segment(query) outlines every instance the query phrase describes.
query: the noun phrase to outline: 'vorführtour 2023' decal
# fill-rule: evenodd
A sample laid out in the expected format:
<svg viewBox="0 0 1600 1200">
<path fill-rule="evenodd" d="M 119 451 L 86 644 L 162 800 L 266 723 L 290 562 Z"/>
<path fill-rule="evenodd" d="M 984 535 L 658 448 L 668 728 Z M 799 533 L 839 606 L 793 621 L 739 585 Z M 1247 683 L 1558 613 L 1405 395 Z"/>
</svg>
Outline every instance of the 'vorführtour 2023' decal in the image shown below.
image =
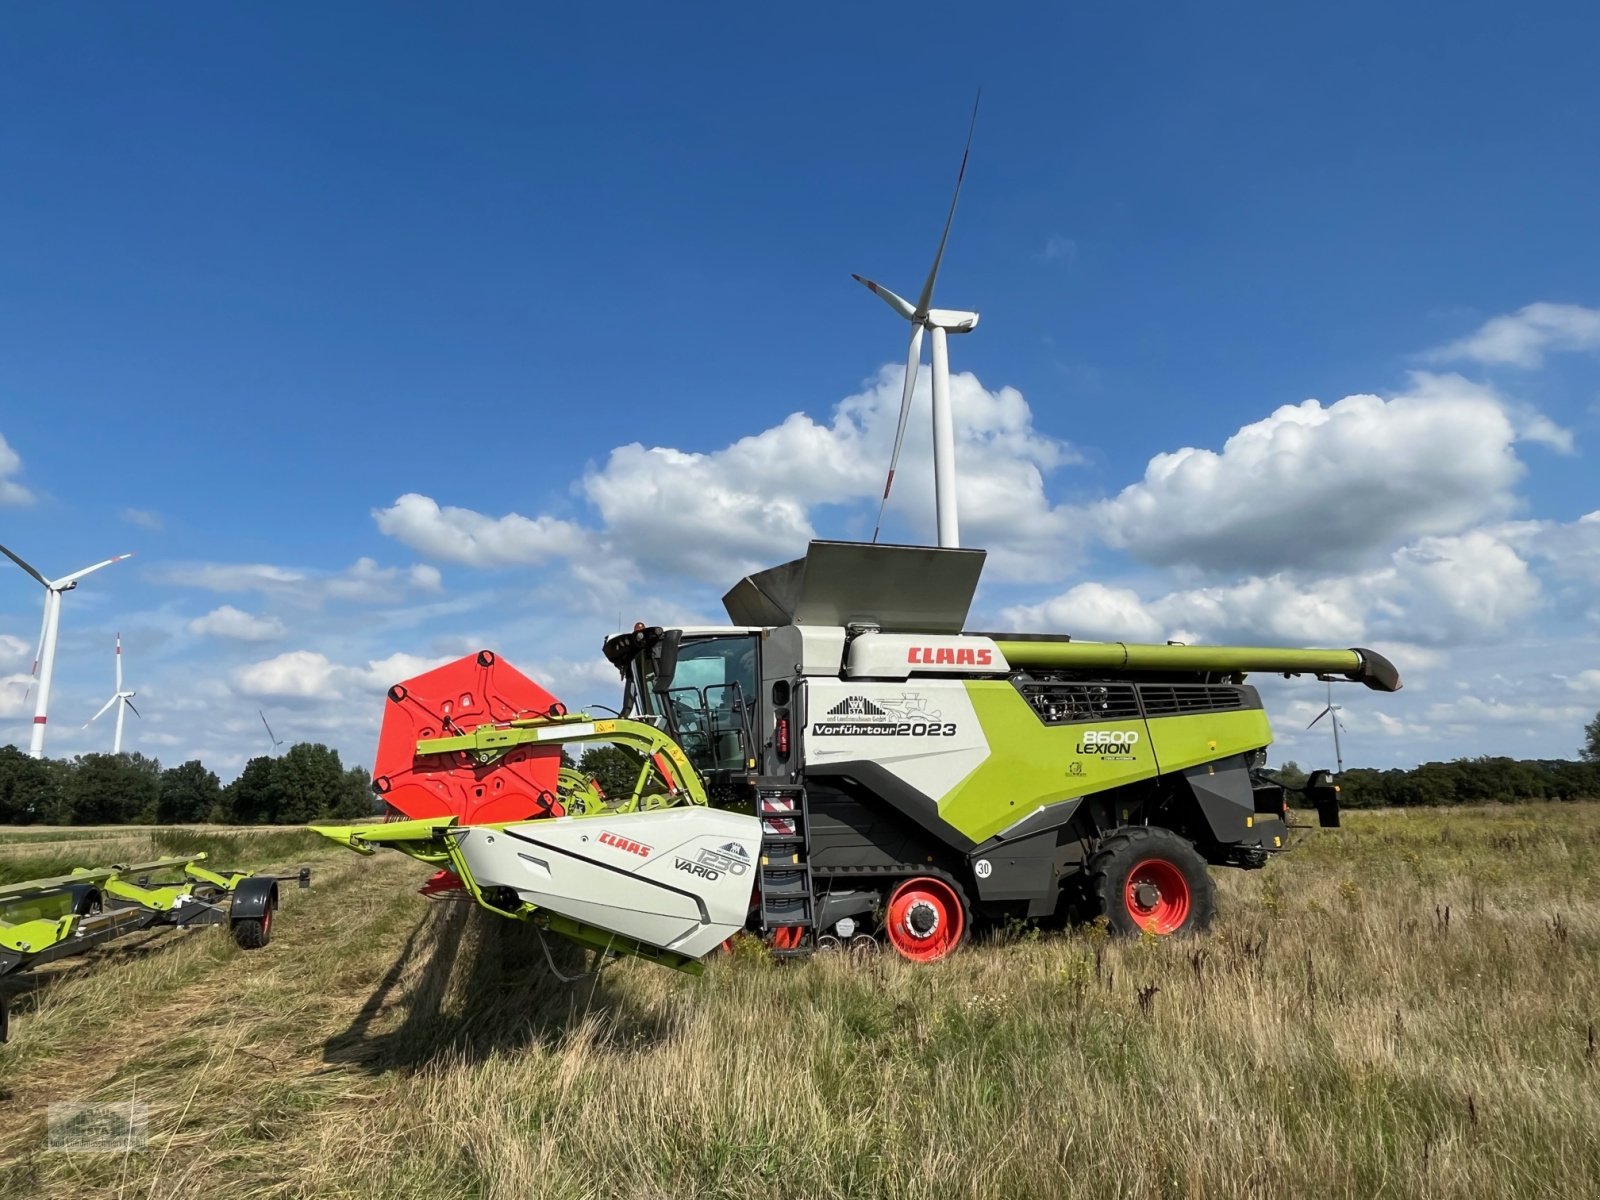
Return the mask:
<svg viewBox="0 0 1600 1200">
<path fill-rule="evenodd" d="M 814 736 L 891 736 L 930 737 L 953 736 L 957 731 L 956 723 L 941 721 L 939 711 L 928 709 L 926 698 L 918 693 L 906 692 L 895 698 L 880 698 L 875 701 L 859 695 L 848 696 L 830 709 L 824 719 L 814 722 L 811 732 Z"/>
</svg>

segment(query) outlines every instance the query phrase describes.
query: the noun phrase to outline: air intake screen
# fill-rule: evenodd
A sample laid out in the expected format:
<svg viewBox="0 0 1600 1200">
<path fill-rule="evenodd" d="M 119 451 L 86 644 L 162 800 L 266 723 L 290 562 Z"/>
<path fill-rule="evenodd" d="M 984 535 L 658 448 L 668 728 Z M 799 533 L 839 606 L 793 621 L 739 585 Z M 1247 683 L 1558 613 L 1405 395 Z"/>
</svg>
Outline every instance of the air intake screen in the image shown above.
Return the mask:
<svg viewBox="0 0 1600 1200">
<path fill-rule="evenodd" d="M 1141 716 L 1134 685 L 1116 683 L 1023 682 L 1016 685 L 1044 723 L 1048 725 L 1133 719 Z"/>
</svg>

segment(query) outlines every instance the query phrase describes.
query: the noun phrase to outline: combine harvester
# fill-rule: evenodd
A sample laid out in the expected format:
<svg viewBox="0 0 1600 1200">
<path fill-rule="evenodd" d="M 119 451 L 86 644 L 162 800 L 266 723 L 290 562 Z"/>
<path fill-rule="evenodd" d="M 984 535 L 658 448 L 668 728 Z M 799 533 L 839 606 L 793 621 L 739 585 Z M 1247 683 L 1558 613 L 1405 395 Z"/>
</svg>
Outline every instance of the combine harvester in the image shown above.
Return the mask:
<svg viewBox="0 0 1600 1200">
<path fill-rule="evenodd" d="M 758 932 L 782 955 L 880 941 L 914 962 L 943 958 L 980 922 L 1103 915 L 1114 932 L 1182 933 L 1207 928 L 1215 906 L 1209 866 L 1260 868 L 1289 842 L 1285 788 L 1261 774 L 1272 730 L 1249 672 L 1337 678 L 1392 692 L 1401 685 L 1393 665 L 1374 651 L 1100 643 L 1053 635 L 963 632 L 985 553 L 975 550 L 815 541 L 804 558 L 746 577 L 723 598 L 732 627 L 669 629 L 640 625 L 603 646 L 624 684 L 618 717 L 568 713 L 555 697 L 486 650 L 390 688 L 373 784 L 401 820 L 316 829 L 362 852 L 387 845 L 441 868 L 425 892 L 467 895 L 494 912 L 532 921 L 583 945 L 690 969 L 738 930 Z M 638 771 L 630 794 L 611 796 L 561 759 L 597 743 L 617 746 Z M 1338 824 L 1338 786 L 1320 770 L 1306 788 L 1325 825 Z"/>
<path fill-rule="evenodd" d="M 856 276 L 912 327 L 902 401 L 883 499 L 887 503 L 912 403 L 925 333 L 931 342 L 933 462 L 939 548 L 816 541 L 804 558 L 747 577 L 723 598 L 732 627 L 677 629 L 640 625 L 603 645 L 625 688 L 617 717 L 570 714 L 545 690 L 485 650 L 389 689 L 373 784 L 402 821 L 319 829 L 361 852 L 388 845 L 441 868 L 424 891 L 460 895 L 588 946 L 692 970 L 737 930 L 760 932 L 780 955 L 881 941 L 914 962 L 938 960 L 960 945 L 976 922 L 1103 915 L 1113 930 L 1168 935 L 1206 928 L 1214 910 L 1208 866 L 1261 867 L 1289 839 L 1284 789 L 1259 773 L 1272 732 L 1249 672 L 1343 678 L 1388 692 L 1401 686 L 1393 666 L 1373 651 L 1089 643 L 1053 635 L 964 632 L 985 553 L 959 547 L 947 338 L 976 329 L 978 313 L 933 307 L 933 293 L 967 164 L 966 154 L 931 272 L 915 302 Z M 613 796 L 562 762 L 562 748 L 614 744 L 637 769 L 630 793 Z M 1337 824 L 1337 785 L 1319 771 L 1307 789 L 1325 824 Z"/>
<path fill-rule="evenodd" d="M 113 940 L 147 930 L 228 924 L 236 942 L 244 949 L 259 949 L 270 941 L 274 913 L 279 903 L 279 883 L 293 880 L 303 889 L 310 884 L 310 868 L 301 868 L 295 875 L 278 875 L 213 871 L 201 865 L 207 856 L 199 853 L 130 865 L 75 869 L 69 874 L 0 886 L 0 979 L 66 957 L 85 952 Z M 0 1043 L 8 1036 L 8 1012 L 4 993 L 0 991 Z"/>
</svg>

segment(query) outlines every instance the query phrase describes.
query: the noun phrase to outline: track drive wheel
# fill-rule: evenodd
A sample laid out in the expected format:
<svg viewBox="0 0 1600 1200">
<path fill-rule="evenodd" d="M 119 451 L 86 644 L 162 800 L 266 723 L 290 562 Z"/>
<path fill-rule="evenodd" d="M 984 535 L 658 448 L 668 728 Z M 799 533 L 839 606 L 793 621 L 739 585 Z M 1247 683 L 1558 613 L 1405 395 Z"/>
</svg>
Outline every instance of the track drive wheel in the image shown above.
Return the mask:
<svg viewBox="0 0 1600 1200">
<path fill-rule="evenodd" d="M 1088 896 L 1095 913 L 1106 915 L 1110 932 L 1131 936 L 1146 932 L 1162 936 L 1208 930 L 1215 913 L 1215 890 L 1205 862 L 1190 841 L 1169 830 L 1156 827 L 1123 827 L 1104 837 L 1085 867 Z"/>
<path fill-rule="evenodd" d="M 890 895 L 885 912 L 885 930 L 888 941 L 897 953 L 911 962 L 926 963 L 943 958 L 959 945 L 965 933 L 967 922 L 965 901 L 958 888 L 946 880 L 932 876 L 918 876 L 900 883 Z"/>
<path fill-rule="evenodd" d="M 243 949 L 257 949 L 265 946 L 270 942 L 273 917 L 273 910 L 269 905 L 259 918 L 240 918 L 232 921 L 232 933 L 237 944 Z"/>
<path fill-rule="evenodd" d="M 806 932 L 805 926 L 778 926 L 769 931 L 767 938 L 770 948 L 777 951 L 792 951 L 802 948 Z"/>
</svg>

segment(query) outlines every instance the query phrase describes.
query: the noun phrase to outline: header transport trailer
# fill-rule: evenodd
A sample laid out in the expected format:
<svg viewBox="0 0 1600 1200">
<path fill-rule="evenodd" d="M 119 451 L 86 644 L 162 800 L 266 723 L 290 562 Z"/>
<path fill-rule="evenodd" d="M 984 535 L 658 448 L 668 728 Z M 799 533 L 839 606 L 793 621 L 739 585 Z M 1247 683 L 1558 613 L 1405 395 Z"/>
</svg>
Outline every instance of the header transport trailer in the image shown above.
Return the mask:
<svg viewBox="0 0 1600 1200">
<path fill-rule="evenodd" d="M 1394 692 L 1401 681 L 1388 660 L 1370 651 L 1078 642 L 1066 636 L 964 630 L 985 555 L 977 550 L 814 541 L 804 558 L 746 577 L 723 598 L 732 626 L 668 629 L 641 624 L 603 644 L 624 685 L 617 715 L 577 714 L 486 650 L 390 688 L 373 781 L 399 820 L 318 830 L 364 853 L 388 845 L 441 868 L 424 891 L 457 893 L 591 947 L 641 956 L 689 971 L 739 929 L 763 935 L 779 955 L 884 943 L 909 960 L 935 961 L 957 948 L 976 926 L 1015 919 L 1104 917 L 1114 932 L 1171 935 L 1207 928 L 1215 907 L 1209 867 L 1260 868 L 1289 842 L 1285 789 L 1261 772 L 1273 734 L 1250 674 L 1312 675 Z M 636 773 L 629 793 L 613 795 L 562 759 L 595 744 L 614 745 Z M 1306 789 L 1324 824 L 1337 824 L 1337 785 L 1321 770 Z"/>
<path fill-rule="evenodd" d="M 208 868 L 204 851 L 140 863 L 74 869 L 68 874 L 0 885 L 0 1043 L 9 1039 L 9 1013 L 5 984 L 7 977 L 73 956 L 134 933 L 227 924 L 236 943 L 245 950 L 260 949 L 270 943 L 274 913 L 279 905 L 279 883 L 293 881 L 301 888 L 310 887 L 311 869 L 306 866 L 291 874 L 256 873 Z"/>
</svg>

